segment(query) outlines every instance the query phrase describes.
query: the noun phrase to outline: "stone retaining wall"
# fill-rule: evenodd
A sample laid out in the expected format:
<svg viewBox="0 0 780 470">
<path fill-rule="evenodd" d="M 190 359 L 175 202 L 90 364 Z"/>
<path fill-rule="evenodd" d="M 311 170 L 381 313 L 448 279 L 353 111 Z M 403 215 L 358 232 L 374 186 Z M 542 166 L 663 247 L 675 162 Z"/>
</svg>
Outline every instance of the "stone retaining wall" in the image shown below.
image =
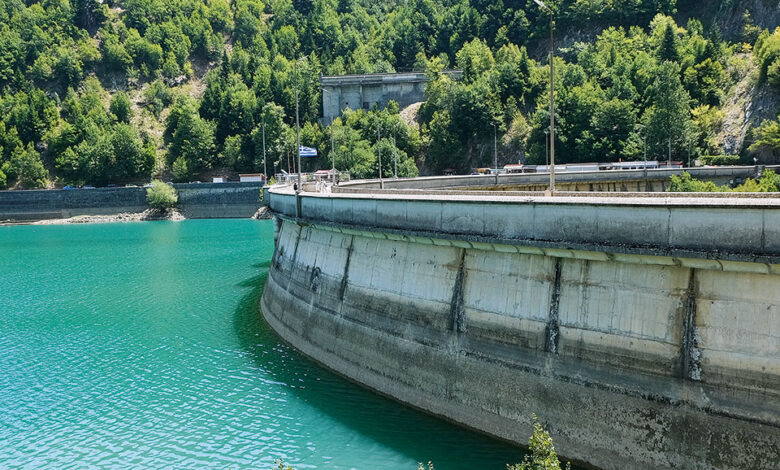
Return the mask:
<svg viewBox="0 0 780 470">
<path fill-rule="evenodd" d="M 65 190 L 0 191 L 0 220 L 25 221 L 72 217 L 79 215 L 107 215 L 121 213 L 140 212 L 148 208 L 146 201 L 146 188 L 126 188 L 106 188 Z M 227 183 L 175 184 L 179 197 L 179 208 L 188 218 L 237 218 L 250 217 L 260 206 L 260 183 Z"/>
</svg>

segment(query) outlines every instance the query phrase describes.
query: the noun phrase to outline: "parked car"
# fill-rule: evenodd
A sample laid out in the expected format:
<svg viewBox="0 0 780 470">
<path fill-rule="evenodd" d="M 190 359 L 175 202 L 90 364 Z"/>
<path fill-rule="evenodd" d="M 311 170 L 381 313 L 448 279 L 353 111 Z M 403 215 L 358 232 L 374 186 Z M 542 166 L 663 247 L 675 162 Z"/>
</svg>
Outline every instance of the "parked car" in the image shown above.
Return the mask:
<svg viewBox="0 0 780 470">
<path fill-rule="evenodd" d="M 71 185 L 67 185 L 62 188 L 64 190 L 76 190 L 77 188 Z"/>
</svg>

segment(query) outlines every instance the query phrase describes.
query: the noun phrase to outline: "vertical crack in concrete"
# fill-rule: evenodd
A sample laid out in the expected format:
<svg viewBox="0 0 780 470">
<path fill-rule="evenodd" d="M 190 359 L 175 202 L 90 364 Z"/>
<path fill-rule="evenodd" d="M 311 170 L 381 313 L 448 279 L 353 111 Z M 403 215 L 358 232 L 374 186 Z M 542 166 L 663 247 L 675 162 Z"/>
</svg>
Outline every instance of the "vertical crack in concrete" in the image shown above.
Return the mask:
<svg viewBox="0 0 780 470">
<path fill-rule="evenodd" d="M 466 332 L 466 327 L 465 323 L 463 299 L 463 293 L 465 277 L 465 249 L 461 248 L 459 266 L 453 290 L 451 305 L 452 331 L 458 333 L 462 333 Z"/>
<path fill-rule="evenodd" d="M 701 371 L 700 352 L 698 348 L 700 337 L 695 324 L 696 316 L 696 296 L 695 269 L 690 270 L 689 282 L 685 300 L 685 315 L 683 327 L 683 332 L 681 344 L 681 370 L 683 378 L 695 381 L 701 380 Z"/>
<path fill-rule="evenodd" d="M 347 250 L 347 254 L 345 263 L 344 272 L 339 290 L 339 299 L 343 302 L 346 289 L 348 282 L 348 275 L 350 264 L 351 256 L 353 249 L 354 240 L 354 236 L 351 236 L 349 245 Z"/>
<path fill-rule="evenodd" d="M 557 353 L 559 341 L 559 306 L 562 262 L 561 258 L 555 258 L 555 272 L 549 310 L 549 317 L 547 325 L 545 329 L 545 351 L 552 353 Z"/>
</svg>

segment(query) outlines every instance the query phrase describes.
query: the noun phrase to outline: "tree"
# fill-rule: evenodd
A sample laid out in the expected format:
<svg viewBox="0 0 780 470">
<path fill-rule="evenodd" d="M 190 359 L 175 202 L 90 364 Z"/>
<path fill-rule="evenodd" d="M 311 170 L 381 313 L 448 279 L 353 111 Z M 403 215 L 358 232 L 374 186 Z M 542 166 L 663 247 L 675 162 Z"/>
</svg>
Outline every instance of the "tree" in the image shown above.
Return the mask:
<svg viewBox="0 0 780 470">
<path fill-rule="evenodd" d="M 13 177 L 15 177 L 21 187 L 25 189 L 33 189 L 46 187 L 48 183 L 48 171 L 45 169 L 38 153 L 33 147 L 32 143 L 28 143 L 25 147 L 18 146 L 13 152 L 9 161 L 9 165 L 6 169 L 10 168 L 12 172 Z"/>
<path fill-rule="evenodd" d="M 658 52 L 659 61 L 679 62 L 680 58 L 677 46 L 677 38 L 674 23 L 669 21 L 666 25 L 663 31 L 663 36 Z"/>
<path fill-rule="evenodd" d="M 167 211 L 174 208 L 179 200 L 175 189 L 171 186 L 159 180 L 153 180 L 150 187 L 147 190 L 147 203 L 154 209 L 162 211 Z"/>
<path fill-rule="evenodd" d="M 111 100 L 109 108 L 110 111 L 118 122 L 129 124 L 133 113 L 131 103 L 128 96 L 125 92 L 118 92 Z"/>
<path fill-rule="evenodd" d="M 549 432 L 544 429 L 538 421 L 535 414 L 533 417 L 533 432 L 529 440 L 529 445 L 530 455 L 526 454 L 524 460 L 521 464 L 513 465 L 507 465 L 507 470 L 561 470 L 561 465 L 554 448 L 553 442 Z M 570 469 L 570 464 L 567 463 L 566 470 Z"/>
<path fill-rule="evenodd" d="M 172 168 L 172 172 L 173 178 L 175 182 L 186 182 L 189 178 L 190 174 L 187 165 L 187 161 L 180 155 L 173 163 Z"/>
<path fill-rule="evenodd" d="M 665 62 L 657 68 L 654 81 L 648 90 L 649 100 L 650 105 L 643 116 L 643 121 L 646 125 L 648 137 L 648 149 L 653 149 L 655 156 L 666 156 L 669 145 L 679 153 L 685 147 L 685 143 L 689 137 L 690 121 L 690 97 L 682 86 L 679 76 L 679 66 L 671 62 Z"/>
<path fill-rule="evenodd" d="M 168 150 L 168 161 L 172 162 L 181 156 L 186 160 L 189 172 L 198 173 L 210 169 L 214 161 L 216 150 L 214 135 L 215 130 L 213 124 L 199 117 L 196 112 L 190 110 L 180 116 Z"/>
<path fill-rule="evenodd" d="M 780 153 L 780 115 L 777 120 L 764 120 L 753 132 L 755 140 L 753 144 L 748 148 L 752 151 L 757 151 L 763 149 L 767 149 L 776 154 Z"/>
</svg>

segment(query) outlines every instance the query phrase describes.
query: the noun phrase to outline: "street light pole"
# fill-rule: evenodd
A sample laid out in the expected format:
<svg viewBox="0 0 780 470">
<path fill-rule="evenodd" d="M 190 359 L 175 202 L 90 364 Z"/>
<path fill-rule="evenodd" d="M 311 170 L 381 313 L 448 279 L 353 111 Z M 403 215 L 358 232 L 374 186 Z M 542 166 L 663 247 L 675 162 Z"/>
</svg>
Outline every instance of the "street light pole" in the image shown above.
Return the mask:
<svg viewBox="0 0 780 470">
<path fill-rule="evenodd" d="M 263 156 L 264 176 L 267 184 L 268 178 L 266 159 L 266 149 L 265 130 L 265 126 L 264 117 L 263 115 L 262 128 L 262 138 L 263 152 Z"/>
<path fill-rule="evenodd" d="M 398 179 L 397 168 L 398 158 L 396 144 L 395 140 L 395 136 L 393 136 L 392 143 L 393 141 L 393 145 L 394 165 L 394 179 Z"/>
<path fill-rule="evenodd" d="M 498 185 L 499 181 L 498 175 L 497 152 L 497 127 L 495 123 L 491 123 L 494 128 L 494 163 L 495 179 L 495 183 L 497 187 Z"/>
<path fill-rule="evenodd" d="M 302 177 L 301 166 L 300 143 L 300 135 L 299 116 L 299 112 L 298 89 L 296 85 L 295 95 L 296 103 L 296 141 L 297 145 L 296 149 L 297 155 L 297 187 L 296 194 L 300 193 L 302 189 Z"/>
<path fill-rule="evenodd" d="M 296 111 L 296 139 L 297 147 L 296 151 L 297 155 L 297 182 L 298 184 L 296 194 L 299 194 L 302 190 L 301 154 L 300 153 L 300 136 L 299 113 L 299 97 L 300 75 L 301 74 L 297 73 L 295 89 Z M 304 60 L 309 56 L 303 56 L 295 61 L 295 71 L 298 72 L 298 63 L 303 60 Z"/>
<path fill-rule="evenodd" d="M 380 189 L 384 189 L 384 185 L 382 175 L 382 168 L 381 153 L 380 138 L 381 140 L 379 126 L 377 126 L 377 152 L 379 168 L 379 175 Z"/>
<path fill-rule="evenodd" d="M 550 180 L 549 191 L 552 196 L 555 191 L 555 172 L 554 167 L 555 163 L 554 150 L 555 131 L 554 126 L 554 113 L 555 111 L 554 102 L 554 23 L 553 10 L 546 5 L 540 0 L 534 0 L 535 3 L 545 10 L 549 12 L 550 16 L 550 55 L 549 59 L 550 69 Z"/>
</svg>

